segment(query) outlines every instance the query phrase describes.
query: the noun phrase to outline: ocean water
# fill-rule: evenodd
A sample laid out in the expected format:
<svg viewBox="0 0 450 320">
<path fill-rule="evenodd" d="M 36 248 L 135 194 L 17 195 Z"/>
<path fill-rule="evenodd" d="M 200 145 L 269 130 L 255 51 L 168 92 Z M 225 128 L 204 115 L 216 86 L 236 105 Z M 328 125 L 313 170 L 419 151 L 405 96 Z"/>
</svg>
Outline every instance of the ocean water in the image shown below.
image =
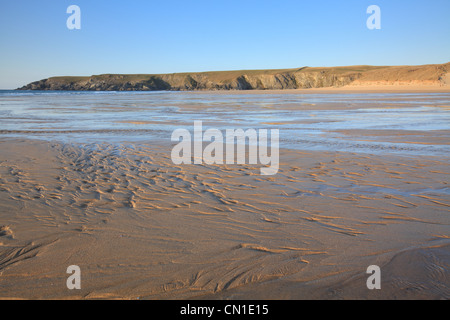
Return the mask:
<svg viewBox="0 0 450 320">
<path fill-rule="evenodd" d="M 0 137 L 14 137 L 53 140 L 68 142 L 130 142 L 160 140 L 170 142 L 172 131 L 178 128 L 185 128 L 192 132 L 194 121 L 203 120 L 203 129 L 214 128 L 221 129 L 280 129 L 280 147 L 310 150 L 345 151 L 371 153 L 393 153 L 409 155 L 427 155 L 450 156 L 450 93 L 333 94 L 279 94 L 188 92 L 106 92 L 18 91 L 0 90 Z"/>
</svg>

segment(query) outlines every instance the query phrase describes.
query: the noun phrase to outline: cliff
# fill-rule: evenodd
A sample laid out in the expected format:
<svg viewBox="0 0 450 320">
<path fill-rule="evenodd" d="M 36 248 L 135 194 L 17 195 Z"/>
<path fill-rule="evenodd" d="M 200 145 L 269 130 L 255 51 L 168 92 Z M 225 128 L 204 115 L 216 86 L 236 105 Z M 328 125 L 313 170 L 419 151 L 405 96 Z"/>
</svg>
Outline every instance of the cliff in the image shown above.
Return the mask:
<svg viewBox="0 0 450 320">
<path fill-rule="evenodd" d="M 318 68 L 305 67 L 298 69 L 260 70 L 227 71 L 215 72 L 160 74 L 120 75 L 114 74 L 95 75 L 86 77 L 53 77 L 30 83 L 17 90 L 69 90 L 92 91 L 150 91 L 171 90 L 175 91 L 190 90 L 245 90 L 298 89 L 332 87 L 339 87 L 347 85 L 400 84 L 444 84 L 450 71 L 450 63 L 436 65 L 410 66 L 361 66 Z"/>
</svg>

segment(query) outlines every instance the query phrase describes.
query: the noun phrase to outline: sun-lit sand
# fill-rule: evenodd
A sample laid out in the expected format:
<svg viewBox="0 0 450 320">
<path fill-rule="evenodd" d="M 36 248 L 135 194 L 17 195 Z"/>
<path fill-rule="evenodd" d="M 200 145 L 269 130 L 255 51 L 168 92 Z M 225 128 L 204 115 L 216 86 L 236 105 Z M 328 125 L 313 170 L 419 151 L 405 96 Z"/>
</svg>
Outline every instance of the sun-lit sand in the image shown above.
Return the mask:
<svg viewBox="0 0 450 320">
<path fill-rule="evenodd" d="M 0 142 L 0 209 L 2 225 L 0 235 L 0 298 L 91 299 L 101 298 L 140 299 L 346 299 L 449 299 L 449 225 L 450 200 L 449 195 L 432 191 L 448 188 L 448 159 L 431 156 L 410 157 L 333 152 L 280 150 L 280 172 L 275 176 L 261 176 L 257 167 L 248 165 L 174 165 L 170 158 L 170 146 L 149 142 L 112 145 L 107 143 L 89 144 L 68 144 L 32 140 L 3 138 Z M 66 267 L 77 264 L 82 269 L 82 290 L 69 291 L 66 287 Z M 366 268 L 375 264 L 382 269 L 382 290 L 367 290 Z"/>
<path fill-rule="evenodd" d="M 381 82 L 377 83 L 355 83 L 348 85 L 337 87 L 324 87 L 320 88 L 298 89 L 268 90 L 249 90 L 211 91 L 215 94 L 293 94 L 331 94 L 335 93 L 348 94 L 375 93 L 448 93 L 450 90 L 450 76 L 448 73 L 446 76 L 447 81 L 443 84 L 438 84 L 432 83 L 428 84 L 418 83 L 409 83 L 386 84 Z"/>
</svg>

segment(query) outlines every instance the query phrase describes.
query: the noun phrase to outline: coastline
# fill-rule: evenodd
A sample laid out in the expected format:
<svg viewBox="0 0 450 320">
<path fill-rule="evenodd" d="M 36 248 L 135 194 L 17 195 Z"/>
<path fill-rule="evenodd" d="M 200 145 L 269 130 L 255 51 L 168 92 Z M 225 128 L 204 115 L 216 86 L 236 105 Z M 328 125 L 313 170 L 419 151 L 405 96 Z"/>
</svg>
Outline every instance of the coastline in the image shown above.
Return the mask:
<svg viewBox="0 0 450 320">
<path fill-rule="evenodd" d="M 227 94 L 368 94 L 375 93 L 379 94 L 400 93 L 450 93 L 450 85 L 427 85 L 350 85 L 339 87 L 307 88 L 309 89 L 262 89 L 239 90 L 234 89 L 224 90 L 180 90 L 130 91 L 100 91 L 82 90 L 78 92 L 135 92 L 139 93 L 164 92 L 202 93 Z M 71 92 L 74 90 L 44 90 L 51 92 Z M 4 91 L 15 91 L 19 92 L 25 90 L 11 89 L 4 89 Z M 27 90 L 32 92 L 37 90 Z"/>
<path fill-rule="evenodd" d="M 169 74 L 108 74 L 85 76 L 61 76 L 44 79 L 30 83 L 18 89 L 23 90 L 60 90 L 111 91 L 171 91 L 236 90 L 296 90 L 302 88 L 318 88 L 328 90 L 350 86 L 354 89 L 360 87 L 364 90 L 372 90 L 372 86 L 381 87 L 375 90 L 386 90 L 385 85 L 395 87 L 387 90 L 405 90 L 397 87 L 408 86 L 407 90 L 416 90 L 420 88 L 427 90 L 437 90 L 430 87 L 450 86 L 450 63 L 443 64 L 412 66 L 351 66 L 329 67 L 306 67 L 290 69 L 268 70 L 243 70 L 208 72 L 177 73 Z"/>
<path fill-rule="evenodd" d="M 278 89 L 260 90 L 256 89 L 250 90 L 206 90 L 184 91 L 179 91 L 182 92 L 204 93 L 225 94 L 303 94 L 370 94 L 374 93 L 378 94 L 401 93 L 450 93 L 450 85 L 443 86 L 439 85 L 347 85 L 349 86 L 337 87 L 314 88 L 304 89 L 288 89 L 276 90 Z"/>
</svg>

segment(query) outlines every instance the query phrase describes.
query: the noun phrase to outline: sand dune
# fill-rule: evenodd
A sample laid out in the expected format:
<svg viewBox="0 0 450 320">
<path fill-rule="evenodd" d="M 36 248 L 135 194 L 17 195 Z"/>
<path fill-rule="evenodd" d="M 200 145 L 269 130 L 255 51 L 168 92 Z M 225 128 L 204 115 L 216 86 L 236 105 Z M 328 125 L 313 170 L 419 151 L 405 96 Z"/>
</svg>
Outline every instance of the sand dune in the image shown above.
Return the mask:
<svg viewBox="0 0 450 320">
<path fill-rule="evenodd" d="M 5 139 L 1 141 L 0 164 L 0 275 L 0 298 L 119 298 L 123 299 L 238 298 L 375 298 L 449 298 L 449 279 L 448 230 L 449 224 L 448 161 L 435 157 L 406 157 L 282 150 L 280 171 L 276 179 L 258 175 L 259 168 L 248 165 L 205 165 L 175 166 L 170 159 L 170 149 L 153 143 L 93 144 L 69 144 Z M 372 264 L 381 265 L 383 272 L 383 290 L 377 293 L 369 292 L 365 286 L 366 268 Z M 82 290 L 75 292 L 66 289 L 66 268 L 74 263 L 82 269 Z"/>
</svg>

